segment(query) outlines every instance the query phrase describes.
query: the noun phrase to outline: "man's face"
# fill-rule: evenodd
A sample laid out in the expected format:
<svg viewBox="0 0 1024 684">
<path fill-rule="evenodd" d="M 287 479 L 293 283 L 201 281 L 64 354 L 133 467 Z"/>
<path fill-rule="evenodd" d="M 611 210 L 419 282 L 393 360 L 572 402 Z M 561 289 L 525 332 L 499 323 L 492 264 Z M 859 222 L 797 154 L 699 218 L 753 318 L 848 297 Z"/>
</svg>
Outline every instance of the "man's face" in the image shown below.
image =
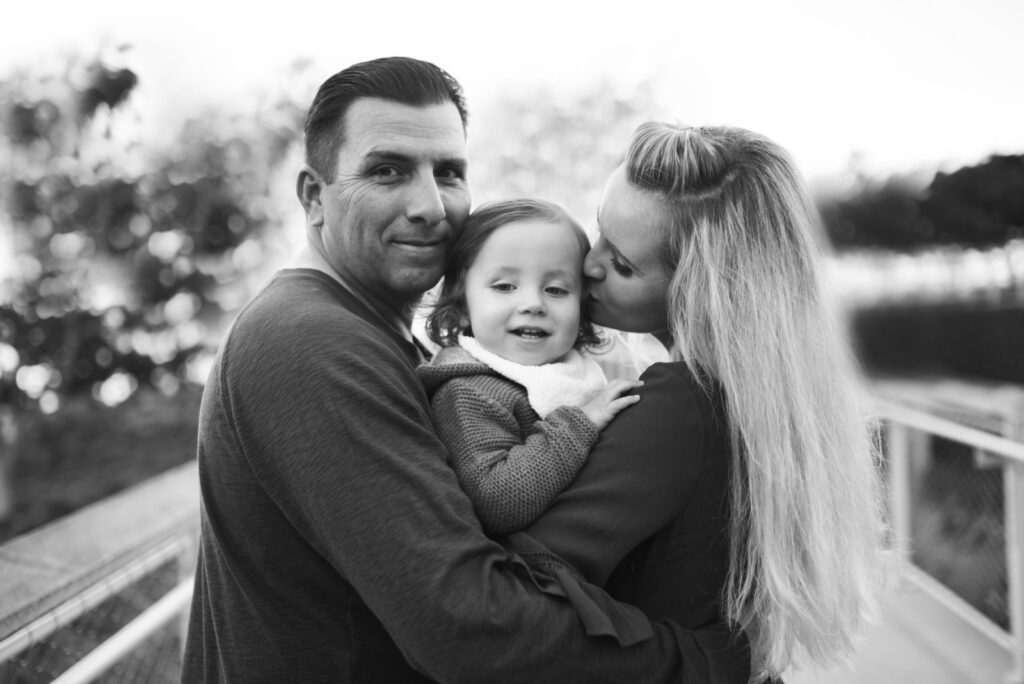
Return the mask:
<svg viewBox="0 0 1024 684">
<path fill-rule="evenodd" d="M 361 98 L 351 103 L 343 121 L 344 140 L 337 153 L 335 177 L 322 191 L 324 257 L 344 279 L 372 299 L 400 312 L 418 300 L 424 292 L 436 284 L 443 273 L 446 250 L 468 215 L 471 200 L 466 175 L 467 158 L 464 128 L 455 104 L 411 106 L 376 98 Z"/>
</svg>

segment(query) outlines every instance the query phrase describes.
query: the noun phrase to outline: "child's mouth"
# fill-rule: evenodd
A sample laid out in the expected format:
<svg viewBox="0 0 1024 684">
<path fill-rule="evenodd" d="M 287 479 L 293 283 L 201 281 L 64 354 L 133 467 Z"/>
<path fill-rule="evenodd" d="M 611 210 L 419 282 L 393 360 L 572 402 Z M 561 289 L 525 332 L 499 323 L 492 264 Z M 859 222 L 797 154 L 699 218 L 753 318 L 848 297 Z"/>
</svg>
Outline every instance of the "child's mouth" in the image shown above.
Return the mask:
<svg viewBox="0 0 1024 684">
<path fill-rule="evenodd" d="M 511 331 L 511 334 L 515 335 L 524 339 L 532 339 L 530 340 L 542 339 L 551 335 L 547 332 L 538 328 L 518 328 Z"/>
</svg>

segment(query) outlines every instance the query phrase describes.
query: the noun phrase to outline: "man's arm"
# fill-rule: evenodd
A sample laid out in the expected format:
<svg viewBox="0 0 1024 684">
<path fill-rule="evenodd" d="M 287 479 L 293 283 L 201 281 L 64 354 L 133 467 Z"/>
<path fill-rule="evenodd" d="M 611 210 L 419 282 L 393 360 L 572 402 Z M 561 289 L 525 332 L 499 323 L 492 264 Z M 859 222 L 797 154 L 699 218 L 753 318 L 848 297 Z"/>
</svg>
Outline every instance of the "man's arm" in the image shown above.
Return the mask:
<svg viewBox="0 0 1024 684">
<path fill-rule="evenodd" d="M 608 640 L 588 637 L 570 604 L 542 593 L 529 578 L 525 565 L 483 534 L 469 501 L 446 462 L 446 452 L 434 432 L 425 396 L 410 365 L 381 340 L 320 324 L 298 332 L 265 352 L 276 360 L 287 354 L 290 361 L 267 373 L 258 359 L 232 398 L 232 406 L 253 472 L 301 534 L 353 585 L 414 667 L 437 681 L 746 682 L 745 671 L 721 672 L 720 652 L 742 652 L 744 644 L 731 644 L 727 629 L 691 631 L 667 624 L 655 625 L 654 638 L 624 650 Z"/>
<path fill-rule="evenodd" d="M 524 440 L 519 423 L 512 410 L 487 393 L 481 382 L 491 385 L 511 398 L 514 391 L 504 379 L 490 377 L 453 378 L 439 388 L 431 401 L 438 433 L 450 452 L 452 465 L 462 486 L 472 501 L 478 517 L 489 536 L 500 536 L 522 529 L 538 517 L 549 505 L 556 495 L 568 485 L 581 467 L 598 435 L 597 429 L 580 410 L 567 407 L 558 408 L 544 420 L 536 421 Z"/>
</svg>

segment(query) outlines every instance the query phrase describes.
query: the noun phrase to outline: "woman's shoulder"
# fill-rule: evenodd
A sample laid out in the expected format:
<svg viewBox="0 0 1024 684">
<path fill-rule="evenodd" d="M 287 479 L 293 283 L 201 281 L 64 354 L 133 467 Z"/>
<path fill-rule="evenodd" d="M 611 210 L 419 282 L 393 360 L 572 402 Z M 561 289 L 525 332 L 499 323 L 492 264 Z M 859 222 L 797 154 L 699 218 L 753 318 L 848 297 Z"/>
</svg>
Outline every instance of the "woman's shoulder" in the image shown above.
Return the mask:
<svg viewBox="0 0 1024 684">
<path fill-rule="evenodd" d="M 715 390 L 715 383 L 705 374 L 693 371 L 689 365 L 682 361 L 654 362 L 641 374 L 640 379 L 647 385 L 664 386 L 669 389 L 706 394 Z"/>
<path fill-rule="evenodd" d="M 692 368 L 683 361 L 657 362 L 649 366 L 639 378 L 644 382 L 643 395 L 651 397 L 654 401 L 649 402 L 665 408 L 670 407 L 677 411 L 688 408 L 696 410 L 705 421 L 712 422 L 724 412 L 724 398 L 720 385 L 708 374 Z"/>
</svg>

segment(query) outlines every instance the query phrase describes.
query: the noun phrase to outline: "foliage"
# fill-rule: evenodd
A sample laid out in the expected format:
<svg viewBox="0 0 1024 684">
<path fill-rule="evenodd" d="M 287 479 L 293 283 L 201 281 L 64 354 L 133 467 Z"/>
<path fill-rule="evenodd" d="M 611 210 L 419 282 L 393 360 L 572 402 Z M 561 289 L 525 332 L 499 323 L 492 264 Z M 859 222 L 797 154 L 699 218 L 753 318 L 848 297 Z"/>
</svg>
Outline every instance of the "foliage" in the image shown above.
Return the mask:
<svg viewBox="0 0 1024 684">
<path fill-rule="evenodd" d="M 471 180 L 475 199 L 479 201 L 517 197 L 537 197 L 563 204 L 585 227 L 592 223 L 604 184 L 613 169 L 619 164 L 633 130 L 642 121 L 659 116 L 652 83 L 643 83 L 626 91 L 610 83 L 600 82 L 559 91 L 540 89 L 526 93 L 518 91 L 505 94 L 487 103 L 483 111 L 474 114 L 470 138 Z"/>
<path fill-rule="evenodd" d="M 247 298 L 266 273 L 267 255 L 287 248 L 272 244 L 295 200 L 277 197 L 292 186 L 282 173 L 293 172 L 304 109 L 286 92 L 246 103 L 238 113 L 206 112 L 187 121 L 171 144 L 156 144 L 143 136 L 142 115 L 133 108 L 132 93 L 139 80 L 129 68 L 112 64 L 109 56 L 71 59 L 47 73 L 21 71 L 0 83 L 0 107 L 7 135 L 5 150 L 13 161 L 4 171 L 0 217 L 13 233 L 18 277 L 7 280 L 8 295 L 0 299 L 0 343 L 16 353 L 16 364 L 0 365 L 0 385 L 8 398 L 50 401 L 84 392 L 101 393 L 104 382 L 115 376 L 133 386 L 153 384 L 173 390 L 187 374 L 190 365 L 216 343 L 225 318 Z M 493 101 L 470 139 L 474 188 L 485 192 L 477 197 L 544 196 L 564 204 L 585 222 L 593 215 L 604 179 L 617 162 L 633 126 L 655 109 L 649 85 L 618 95 L 609 84 L 599 84 L 573 91 L 508 95 Z"/>
<path fill-rule="evenodd" d="M 0 516 L 0 543 L 140 482 L 161 472 L 195 458 L 200 392 L 195 386 L 186 386 L 171 398 L 153 389 L 142 388 L 122 404 L 112 407 L 105 406 L 86 396 L 71 398 L 63 403 L 58 412 L 48 415 L 39 412 L 23 413 L 19 419 L 20 436 L 5 465 L 13 481 L 12 506 L 8 516 Z"/>
<path fill-rule="evenodd" d="M 271 201 L 276 175 L 298 136 L 302 110 L 283 97 L 268 98 L 240 116 L 218 111 L 188 119 L 172 143 L 155 143 L 145 138 L 140 113 L 132 107 L 132 94 L 139 80 L 130 68 L 113 64 L 106 55 L 70 58 L 48 73 L 21 71 L 0 82 L 0 114 L 6 134 L 2 154 L 9 161 L 0 174 L 0 227 L 9 230 L 17 258 L 13 274 L 5 274 L 0 302 L 0 352 L 16 352 L 15 363 L 0 358 L 0 397 L 45 401 L 53 408 L 56 398 L 101 389 L 102 382 L 117 374 L 135 384 L 157 384 L 170 391 L 179 385 L 188 365 L 218 333 L 223 313 L 245 298 L 267 249 L 264 230 L 281 222 Z"/>
<path fill-rule="evenodd" d="M 951 173 L 937 173 L 927 187 L 920 191 L 907 177 L 895 176 L 879 183 L 860 177 L 855 191 L 846 197 L 821 198 L 819 205 L 825 225 L 835 245 L 840 248 L 874 247 L 901 250 L 948 244 L 982 247 L 1000 245 L 1012 239 L 1024 236 L 1024 155 L 994 155 L 978 165 L 964 167 Z"/>
</svg>

